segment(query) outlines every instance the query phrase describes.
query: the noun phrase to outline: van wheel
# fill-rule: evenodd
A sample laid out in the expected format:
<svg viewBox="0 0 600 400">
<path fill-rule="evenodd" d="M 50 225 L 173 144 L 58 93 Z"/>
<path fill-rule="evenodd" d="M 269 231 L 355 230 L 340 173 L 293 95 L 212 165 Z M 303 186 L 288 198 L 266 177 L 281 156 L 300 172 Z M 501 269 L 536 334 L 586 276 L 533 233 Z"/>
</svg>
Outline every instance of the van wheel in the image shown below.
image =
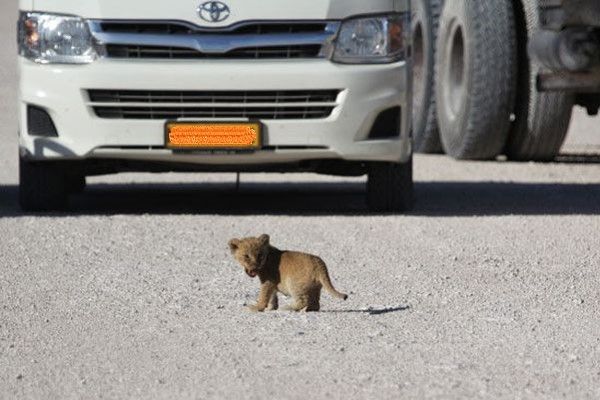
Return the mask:
<svg viewBox="0 0 600 400">
<path fill-rule="evenodd" d="M 504 148 L 510 127 L 511 114 L 514 110 L 517 72 L 517 49 L 513 7 L 511 0 L 484 0 L 472 1 L 459 0 L 445 2 L 441 17 L 437 43 L 435 88 L 436 106 L 442 144 L 447 154 L 457 159 L 492 159 L 501 153 Z"/>
<path fill-rule="evenodd" d="M 413 59 L 413 126 L 415 151 L 425 153 L 442 153 L 442 148 L 437 125 L 435 105 L 434 86 L 434 80 L 435 70 L 434 66 L 436 39 L 442 4 L 442 0 L 412 0 L 412 33 L 413 41 L 412 45 Z"/>
<path fill-rule="evenodd" d="M 51 161 L 43 162 L 27 161 L 21 158 L 19 165 L 19 203 L 21 208 L 25 211 L 49 211 L 62 210 L 66 208 L 68 200 L 68 178 L 65 167 L 60 163 Z"/>
<path fill-rule="evenodd" d="M 402 212 L 412 210 L 414 199 L 412 164 L 412 157 L 407 163 L 374 163 L 370 165 L 368 174 L 367 191 L 367 202 L 369 207 L 372 211 L 383 212 Z"/>
<path fill-rule="evenodd" d="M 539 0 L 523 0 L 522 5 L 515 9 L 518 23 L 517 30 L 519 49 L 519 81 L 515 114 L 516 119 L 507 141 L 506 150 L 507 157 L 512 160 L 529 161 L 550 161 L 554 159 L 562 146 L 568 131 L 574 99 L 573 94 L 554 92 L 537 92 L 536 81 L 538 73 L 544 72 L 540 65 L 529 59 L 527 52 L 528 39 L 540 28 Z"/>
<path fill-rule="evenodd" d="M 85 174 L 77 173 L 67 175 L 68 189 L 70 193 L 79 194 L 84 191 L 87 184 Z"/>
</svg>

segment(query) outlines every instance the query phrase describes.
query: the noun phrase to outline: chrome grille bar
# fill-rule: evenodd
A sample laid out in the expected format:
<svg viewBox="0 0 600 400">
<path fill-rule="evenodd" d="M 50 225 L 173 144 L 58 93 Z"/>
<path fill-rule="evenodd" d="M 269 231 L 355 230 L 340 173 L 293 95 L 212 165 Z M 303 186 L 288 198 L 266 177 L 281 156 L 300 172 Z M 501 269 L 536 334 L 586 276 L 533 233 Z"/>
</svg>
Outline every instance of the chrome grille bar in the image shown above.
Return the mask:
<svg viewBox="0 0 600 400">
<path fill-rule="evenodd" d="M 140 46 L 132 45 L 108 45 L 106 48 L 106 53 L 108 57 L 126 59 L 177 59 L 181 60 L 200 59 L 255 59 L 308 58 L 317 58 L 321 52 L 321 45 L 301 46 L 291 46 L 239 49 L 222 54 L 218 54 L 202 53 L 192 49 L 186 49 L 170 47 Z"/>
</svg>

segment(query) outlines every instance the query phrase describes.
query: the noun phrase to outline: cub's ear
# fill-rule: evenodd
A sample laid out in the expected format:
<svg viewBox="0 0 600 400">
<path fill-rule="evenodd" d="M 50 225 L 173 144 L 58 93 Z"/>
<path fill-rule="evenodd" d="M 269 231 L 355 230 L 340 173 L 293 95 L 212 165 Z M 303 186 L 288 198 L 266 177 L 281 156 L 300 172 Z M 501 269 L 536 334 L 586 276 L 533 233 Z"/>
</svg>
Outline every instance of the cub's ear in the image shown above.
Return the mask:
<svg viewBox="0 0 600 400">
<path fill-rule="evenodd" d="M 260 242 L 260 243 L 264 245 L 269 244 L 270 240 L 270 239 L 269 235 L 265 234 L 263 234 L 258 238 Z"/>
<path fill-rule="evenodd" d="M 231 252 L 234 253 L 236 252 L 239 246 L 240 242 L 240 240 L 234 238 L 229 241 L 228 244 Z"/>
</svg>

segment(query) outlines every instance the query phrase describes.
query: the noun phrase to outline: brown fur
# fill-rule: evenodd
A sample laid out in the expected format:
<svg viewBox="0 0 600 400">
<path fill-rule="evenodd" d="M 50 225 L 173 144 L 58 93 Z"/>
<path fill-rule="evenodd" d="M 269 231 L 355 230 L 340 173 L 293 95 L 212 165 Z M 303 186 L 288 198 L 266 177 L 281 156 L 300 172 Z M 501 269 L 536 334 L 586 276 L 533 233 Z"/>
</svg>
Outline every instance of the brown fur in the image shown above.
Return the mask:
<svg viewBox="0 0 600 400">
<path fill-rule="evenodd" d="M 264 234 L 257 238 L 253 237 L 238 239 L 230 239 L 229 246 L 232 254 L 244 269 L 247 275 L 253 278 L 258 276 L 261 283 L 260 291 L 256 305 L 248 306 L 250 310 L 255 311 L 274 310 L 278 308 L 278 302 L 277 293 L 279 292 L 287 296 L 293 296 L 294 303 L 286 309 L 294 311 L 318 311 L 320 307 L 320 292 L 323 287 L 333 296 L 346 300 L 348 296 L 339 292 L 332 286 L 326 265 L 319 257 L 305 253 L 289 251 L 282 251 L 270 245 L 268 235 Z"/>
</svg>

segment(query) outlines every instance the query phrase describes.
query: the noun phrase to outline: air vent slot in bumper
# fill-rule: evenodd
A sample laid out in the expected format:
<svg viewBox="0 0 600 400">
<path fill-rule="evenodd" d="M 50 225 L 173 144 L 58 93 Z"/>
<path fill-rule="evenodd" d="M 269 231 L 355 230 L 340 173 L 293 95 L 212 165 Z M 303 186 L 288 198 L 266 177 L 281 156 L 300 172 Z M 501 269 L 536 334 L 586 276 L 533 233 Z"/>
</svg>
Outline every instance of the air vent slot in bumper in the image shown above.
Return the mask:
<svg viewBox="0 0 600 400">
<path fill-rule="evenodd" d="M 88 90 L 89 104 L 99 118 L 126 119 L 167 119 L 190 118 L 200 119 L 243 118 L 267 120 L 290 119 L 321 119 L 329 117 L 338 104 L 339 90 L 297 90 L 275 91 L 150 91 L 128 90 Z"/>
</svg>

